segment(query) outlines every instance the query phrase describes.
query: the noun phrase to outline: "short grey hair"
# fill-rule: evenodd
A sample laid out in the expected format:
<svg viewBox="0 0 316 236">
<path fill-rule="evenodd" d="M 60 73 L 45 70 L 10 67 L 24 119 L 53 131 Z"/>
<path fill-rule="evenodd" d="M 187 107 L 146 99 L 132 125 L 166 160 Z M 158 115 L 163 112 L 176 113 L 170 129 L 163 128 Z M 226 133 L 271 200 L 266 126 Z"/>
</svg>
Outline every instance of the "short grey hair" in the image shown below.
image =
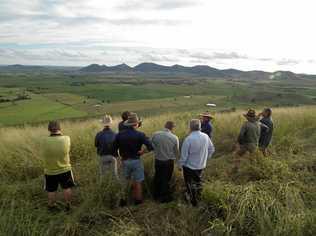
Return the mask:
<svg viewBox="0 0 316 236">
<path fill-rule="evenodd" d="M 190 130 L 193 131 L 197 131 L 201 130 L 201 121 L 198 119 L 192 119 L 190 122 Z"/>
</svg>

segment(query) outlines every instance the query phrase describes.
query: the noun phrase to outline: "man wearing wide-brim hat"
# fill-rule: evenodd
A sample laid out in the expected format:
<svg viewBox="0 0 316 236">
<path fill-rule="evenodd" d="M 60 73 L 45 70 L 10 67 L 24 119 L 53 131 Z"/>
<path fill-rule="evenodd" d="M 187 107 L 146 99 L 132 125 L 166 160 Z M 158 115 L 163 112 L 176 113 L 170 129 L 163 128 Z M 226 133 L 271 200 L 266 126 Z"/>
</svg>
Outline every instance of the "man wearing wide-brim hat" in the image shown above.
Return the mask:
<svg viewBox="0 0 316 236">
<path fill-rule="evenodd" d="M 239 145 L 239 149 L 237 153 L 240 157 L 241 156 L 247 153 L 247 152 L 252 153 L 256 152 L 258 145 L 260 134 L 261 125 L 258 121 L 259 117 L 256 115 L 256 111 L 253 109 L 249 109 L 247 113 L 242 115 L 248 120 L 242 125 L 242 126 L 237 140 Z"/>
<path fill-rule="evenodd" d="M 111 129 L 112 124 L 113 122 L 111 116 L 107 115 L 105 115 L 101 121 L 101 122 L 104 127 L 102 131 L 98 132 L 95 138 L 95 146 L 97 149 L 97 153 L 99 157 L 100 167 L 100 173 L 102 177 L 106 175 L 114 175 L 117 179 L 118 177 L 117 161 L 116 157 L 118 156 L 117 151 L 114 150 L 114 146 L 113 145 L 117 134 Z"/>
<path fill-rule="evenodd" d="M 211 138 L 212 138 L 213 127 L 211 121 L 214 117 L 213 116 L 210 112 L 206 111 L 207 112 L 204 112 L 199 115 L 201 120 L 201 132 L 202 132 L 206 134 Z"/>
<path fill-rule="evenodd" d="M 117 149 L 122 159 L 123 172 L 125 179 L 132 182 L 132 189 L 133 197 L 135 204 L 139 204 L 143 202 L 142 187 L 142 183 L 144 180 L 144 167 L 142 162 L 140 158 L 144 153 L 141 146 L 145 145 L 149 151 L 153 150 L 153 146 L 145 134 L 137 130 L 139 127 L 140 122 L 141 122 L 136 113 L 131 113 L 128 118 L 123 124 L 128 128 L 124 132 L 120 132 L 116 137 L 114 145 L 116 151 Z"/>
</svg>

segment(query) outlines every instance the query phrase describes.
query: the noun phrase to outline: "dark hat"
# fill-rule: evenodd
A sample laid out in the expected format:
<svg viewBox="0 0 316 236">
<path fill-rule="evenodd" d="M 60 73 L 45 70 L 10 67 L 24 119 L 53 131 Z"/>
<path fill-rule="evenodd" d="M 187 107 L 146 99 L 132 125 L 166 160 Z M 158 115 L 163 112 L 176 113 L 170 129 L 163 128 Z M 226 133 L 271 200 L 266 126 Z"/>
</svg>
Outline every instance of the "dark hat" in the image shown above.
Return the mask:
<svg viewBox="0 0 316 236">
<path fill-rule="evenodd" d="M 139 124 L 141 121 L 142 123 L 142 120 L 138 118 L 138 117 L 136 113 L 130 113 L 130 115 L 129 115 L 127 120 L 124 123 L 125 126 L 133 126 Z"/>
<path fill-rule="evenodd" d="M 256 112 L 254 109 L 249 109 L 247 113 L 246 114 L 242 114 L 247 118 L 251 118 L 252 119 L 257 117 Z"/>
<path fill-rule="evenodd" d="M 127 120 L 131 113 L 130 111 L 124 111 L 121 116 L 124 121 Z"/>
</svg>

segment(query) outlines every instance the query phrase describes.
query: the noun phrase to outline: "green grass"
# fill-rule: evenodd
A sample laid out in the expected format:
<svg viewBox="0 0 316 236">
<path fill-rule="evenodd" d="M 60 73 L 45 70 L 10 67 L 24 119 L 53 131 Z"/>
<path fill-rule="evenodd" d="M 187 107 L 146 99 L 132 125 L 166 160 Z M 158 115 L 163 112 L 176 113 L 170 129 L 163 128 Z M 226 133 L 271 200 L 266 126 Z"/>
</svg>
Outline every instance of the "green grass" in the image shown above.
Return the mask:
<svg viewBox="0 0 316 236">
<path fill-rule="evenodd" d="M 0 104 L 1 109 L 0 120 L 1 125 L 13 125 L 47 120 L 52 118 L 91 117 L 108 112 L 117 115 L 123 110 L 133 110 L 139 112 L 143 116 L 173 112 L 198 111 L 206 109 L 205 104 L 211 101 L 218 104 L 217 111 L 233 107 L 237 108 L 271 106 L 291 106 L 316 104 L 316 80 L 307 79 L 293 80 L 251 80 L 243 78 L 233 80 L 204 78 L 143 76 L 97 75 L 66 74 L 61 72 L 51 72 L 43 73 L 0 73 L 0 96 L 11 99 L 24 92 L 40 95 L 40 99 L 23 101 L 19 105 L 5 104 Z M 193 99 L 187 100 L 182 98 L 186 95 L 193 95 Z"/>
<path fill-rule="evenodd" d="M 78 117 L 87 115 L 87 113 L 83 111 L 77 110 L 70 106 L 64 105 L 60 103 L 50 100 L 42 96 L 38 95 L 31 95 L 32 99 L 19 101 L 13 103 L 9 102 L 0 104 L 0 125 L 9 125 L 25 123 L 30 122 L 37 122 L 45 120 L 55 119 L 60 118 L 65 118 Z"/>
<path fill-rule="evenodd" d="M 241 109 L 235 113 L 217 114 L 215 118 L 215 138 L 216 154 L 209 162 L 204 174 L 205 181 L 202 205 L 198 208 L 192 208 L 182 200 L 183 182 L 180 172 L 176 171 L 174 180 L 176 200 L 169 204 L 158 204 L 152 201 L 151 192 L 153 169 L 152 154 L 148 154 L 144 157 L 146 173 L 145 189 L 146 201 L 144 205 L 136 207 L 120 208 L 116 207 L 118 190 L 116 184 L 110 181 L 99 183 L 97 161 L 93 140 L 96 132 L 102 128 L 97 120 L 89 120 L 82 122 L 63 122 L 64 133 L 71 136 L 72 142 L 71 157 L 76 181 L 81 185 L 75 189 L 74 207 L 72 212 L 67 214 L 62 211 L 55 214 L 49 214 L 46 209 L 46 195 L 42 189 L 43 182 L 40 143 L 41 138 L 47 135 L 46 127 L 42 125 L 19 128 L 0 128 L 0 173 L 1 177 L 0 188 L 0 235 L 202 235 L 316 235 L 316 197 L 315 176 L 316 159 L 315 152 L 316 108 L 312 107 L 284 108 L 274 109 L 275 132 L 271 149 L 272 155 L 266 158 L 259 154 L 243 157 L 239 171 L 233 171 L 233 155 L 231 151 L 243 120 Z M 144 121 L 142 130 L 149 135 L 161 128 L 166 120 L 175 120 L 177 124 L 176 133 L 182 141 L 188 132 L 188 120 L 196 116 L 197 112 L 186 112 L 174 112 L 147 117 Z"/>
</svg>

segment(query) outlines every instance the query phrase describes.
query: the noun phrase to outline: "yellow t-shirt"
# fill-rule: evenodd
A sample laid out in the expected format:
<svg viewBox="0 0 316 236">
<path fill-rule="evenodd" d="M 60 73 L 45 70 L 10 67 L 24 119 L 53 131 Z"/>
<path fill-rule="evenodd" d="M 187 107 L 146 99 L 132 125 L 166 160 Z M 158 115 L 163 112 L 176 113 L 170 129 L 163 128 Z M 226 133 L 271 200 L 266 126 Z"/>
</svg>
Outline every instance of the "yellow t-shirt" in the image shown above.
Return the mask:
<svg viewBox="0 0 316 236">
<path fill-rule="evenodd" d="M 47 175 L 54 175 L 61 174 L 67 172 L 71 170 L 70 157 L 69 155 L 70 151 L 70 144 L 71 144 L 69 136 L 57 135 L 53 136 L 52 136 L 44 138 L 43 141 L 42 145 L 44 165 L 44 173 Z"/>
</svg>

